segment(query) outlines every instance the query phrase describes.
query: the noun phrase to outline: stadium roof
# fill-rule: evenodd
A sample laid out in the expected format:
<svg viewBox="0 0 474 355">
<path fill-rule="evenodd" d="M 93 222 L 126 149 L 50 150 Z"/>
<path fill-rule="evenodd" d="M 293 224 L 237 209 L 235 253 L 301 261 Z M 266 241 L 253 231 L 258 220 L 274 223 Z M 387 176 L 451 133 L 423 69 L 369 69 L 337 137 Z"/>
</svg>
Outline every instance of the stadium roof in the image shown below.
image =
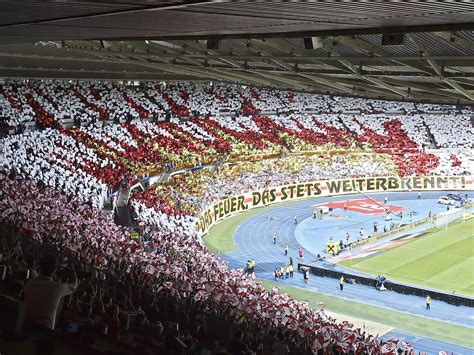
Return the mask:
<svg viewBox="0 0 474 355">
<path fill-rule="evenodd" d="M 154 0 L 142 1 L 110 0 L 105 1 L 47 0 L 0 1 L 0 77 L 133 80 L 190 80 L 225 81 L 327 93 L 398 99 L 428 100 L 442 102 L 474 104 L 474 7 L 471 2 L 386 2 L 319 1 L 295 2 L 239 1 L 164 1 Z"/>
</svg>

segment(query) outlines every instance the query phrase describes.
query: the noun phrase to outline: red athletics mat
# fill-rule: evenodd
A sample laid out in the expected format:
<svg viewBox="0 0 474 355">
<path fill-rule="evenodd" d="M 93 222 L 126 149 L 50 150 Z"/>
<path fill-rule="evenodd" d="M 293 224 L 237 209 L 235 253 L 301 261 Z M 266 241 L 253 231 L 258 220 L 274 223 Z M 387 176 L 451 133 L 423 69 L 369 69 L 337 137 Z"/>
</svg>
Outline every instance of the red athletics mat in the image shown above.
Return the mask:
<svg viewBox="0 0 474 355">
<path fill-rule="evenodd" d="M 352 211 L 367 214 L 371 214 L 378 215 L 385 214 L 388 212 L 400 212 L 403 208 L 395 205 L 385 204 L 381 201 L 373 199 L 356 199 L 354 200 L 350 200 L 335 202 L 314 205 L 310 207 L 315 207 L 326 206 L 330 208 L 336 209 L 344 209 L 344 205 L 348 211 Z"/>
</svg>

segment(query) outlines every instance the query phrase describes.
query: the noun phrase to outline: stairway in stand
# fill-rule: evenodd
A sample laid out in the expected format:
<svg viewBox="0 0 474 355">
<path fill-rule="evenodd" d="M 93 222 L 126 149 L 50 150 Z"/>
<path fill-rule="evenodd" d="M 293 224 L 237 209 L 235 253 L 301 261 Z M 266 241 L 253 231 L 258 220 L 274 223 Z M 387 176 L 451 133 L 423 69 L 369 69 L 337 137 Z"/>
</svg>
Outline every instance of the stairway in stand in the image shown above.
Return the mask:
<svg viewBox="0 0 474 355">
<path fill-rule="evenodd" d="M 430 145 L 429 148 L 432 149 L 438 149 L 439 147 L 437 144 L 435 139 L 431 131 L 423 119 L 423 125 L 427 133 L 427 135 L 430 141 Z"/>
</svg>

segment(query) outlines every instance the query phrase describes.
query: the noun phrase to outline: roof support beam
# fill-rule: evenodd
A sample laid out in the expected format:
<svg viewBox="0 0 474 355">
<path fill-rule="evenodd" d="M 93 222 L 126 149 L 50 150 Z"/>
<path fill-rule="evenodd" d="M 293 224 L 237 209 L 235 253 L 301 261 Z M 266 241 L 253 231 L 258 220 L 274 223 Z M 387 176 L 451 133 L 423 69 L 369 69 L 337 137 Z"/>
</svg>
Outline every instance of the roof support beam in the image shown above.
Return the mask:
<svg viewBox="0 0 474 355">
<path fill-rule="evenodd" d="M 424 45 L 423 45 L 418 41 L 414 35 L 410 34 L 406 35 L 415 45 L 418 49 L 422 55 L 422 56 L 429 55 L 429 53 Z M 438 64 L 435 60 L 431 59 L 426 59 L 427 62 L 432 68 L 436 73 L 437 75 L 442 76 L 444 70 Z"/>
<path fill-rule="evenodd" d="M 325 78 L 315 74 L 304 73 L 282 60 L 278 60 L 272 59 L 272 61 L 288 71 L 297 75 L 308 79 L 320 86 L 322 85 L 330 89 L 336 89 L 340 92 L 348 94 L 354 94 L 354 86 L 351 88 L 337 82 L 332 78 Z M 268 56 L 272 56 L 265 51 L 265 47 L 269 47 L 280 51 L 298 56 L 306 55 L 307 54 L 306 50 L 294 46 L 286 47 L 283 45 L 272 40 L 251 40 L 250 43 L 256 46 L 262 51 L 259 52 Z M 334 62 L 326 64 L 340 70 L 344 73 L 351 73 L 354 69 L 350 63 L 346 61 Z M 320 62 L 310 59 L 310 62 L 319 64 Z M 298 57 L 290 57 L 294 59 Z"/>
<path fill-rule="evenodd" d="M 266 78 L 283 83 L 287 85 L 287 87 L 294 87 L 298 88 L 302 90 L 306 90 L 310 91 L 315 89 L 311 86 L 296 80 L 287 78 L 286 77 L 274 75 L 262 72 L 259 72 L 255 71 L 255 73 Z"/>
<path fill-rule="evenodd" d="M 0 66 L 0 70 L 26 71 L 37 72 L 68 72 L 77 73 L 106 74 L 119 74 L 124 73 L 123 71 L 94 69 L 89 69 L 75 68 L 64 70 L 56 68 L 32 67 L 8 67 Z M 130 70 L 125 72 L 128 75 L 156 75 L 163 74 L 163 72 L 159 72 Z"/>
<path fill-rule="evenodd" d="M 474 43 L 460 36 L 454 32 L 434 32 L 434 34 L 446 40 L 446 41 L 458 44 L 471 50 L 474 50 Z"/>
<path fill-rule="evenodd" d="M 469 100 L 474 101 L 474 95 L 470 93 L 459 84 L 452 80 L 453 79 L 448 79 L 443 77 L 443 69 L 435 62 L 437 61 L 429 60 L 427 61 L 438 74 L 444 82 L 463 95 L 469 99 Z M 426 54 L 429 55 L 429 53 L 425 47 L 420 43 L 417 40 L 414 35 L 408 35 L 410 39 L 416 46 L 422 54 Z"/>
<path fill-rule="evenodd" d="M 176 74 L 196 76 L 204 79 L 211 80 L 221 80 L 225 75 L 213 73 L 209 70 L 206 71 L 202 68 L 186 66 L 180 66 L 169 64 L 155 63 L 151 61 L 144 58 L 143 60 L 125 60 L 125 62 L 131 63 L 172 73 Z M 100 51 L 91 51 L 89 52 L 99 57 L 105 54 Z M 227 80 L 236 81 L 237 79 L 233 77 L 226 76 Z"/>
<path fill-rule="evenodd" d="M 257 59 L 253 61 L 259 62 L 263 64 L 268 64 L 275 68 L 283 69 L 288 71 L 294 71 L 294 68 L 289 65 L 281 60 L 274 60 L 273 55 L 268 52 L 267 51 L 263 45 L 262 47 L 262 41 L 254 41 L 252 40 L 249 42 L 250 46 L 248 46 L 240 41 L 237 41 L 238 44 L 259 55 Z M 253 47 L 259 48 L 257 49 Z"/>
<path fill-rule="evenodd" d="M 385 78 L 384 81 L 391 84 L 399 86 L 408 86 L 414 89 L 418 89 L 422 91 L 434 94 L 441 99 L 447 97 L 460 100 L 464 98 L 464 96 L 450 90 L 446 90 L 446 91 L 439 89 L 423 84 L 416 82 L 406 82 L 406 81 L 389 78 Z"/>
<path fill-rule="evenodd" d="M 374 55 L 378 56 L 382 60 L 386 59 L 384 58 L 390 56 L 390 53 L 381 48 L 375 47 L 359 39 L 355 39 L 348 37 L 337 37 L 337 41 L 353 48 L 362 52 L 364 52 L 372 56 Z M 392 60 L 397 63 L 405 66 L 409 66 L 418 70 L 426 73 L 432 75 L 433 73 L 424 66 L 420 65 L 415 62 L 398 61 Z"/>
<path fill-rule="evenodd" d="M 291 53 L 289 50 L 293 51 L 292 53 L 297 54 L 299 57 L 303 55 L 307 56 L 306 50 L 300 49 L 293 46 L 290 48 L 286 48 L 280 44 L 272 40 L 267 39 L 265 40 L 251 40 L 250 43 L 256 46 L 261 49 L 261 54 L 265 54 L 267 56 L 275 58 L 274 56 L 265 52 L 265 46 L 287 53 Z M 345 65 L 344 65 L 338 61 L 332 61 L 324 64 L 335 68 L 339 70 L 344 73 L 350 73 L 351 71 L 347 69 Z M 308 58 L 308 63 L 320 63 L 319 61 L 312 58 Z"/>
<path fill-rule="evenodd" d="M 457 91 L 462 94 L 469 99 L 469 100 L 474 102 L 474 95 L 472 94 L 462 87 L 462 86 L 451 79 L 446 79 L 445 77 L 444 81 L 453 88 Z"/>
<path fill-rule="evenodd" d="M 222 62 L 227 65 L 229 65 L 233 67 L 233 68 L 242 69 L 243 65 L 232 59 L 228 58 L 221 58 L 219 52 L 214 50 L 209 50 L 202 45 L 201 43 L 194 41 L 186 41 L 185 44 L 186 48 L 194 48 L 205 53 L 206 53 L 205 61 L 209 60 L 207 59 L 216 60 Z"/>
<path fill-rule="evenodd" d="M 253 33 L 252 34 L 246 33 L 209 34 L 188 34 L 151 36 L 147 39 L 162 40 L 196 40 L 219 39 L 239 39 L 272 38 L 296 38 L 313 37 L 336 36 L 346 36 L 370 34 L 391 33 L 405 33 L 424 32 L 445 31 L 474 30 L 474 22 L 463 22 L 465 23 L 447 24 L 439 24 L 427 25 L 427 24 L 408 26 L 392 26 L 355 28 L 345 29 L 316 30 L 308 31 L 267 32 Z M 130 39 L 130 37 L 118 37 L 113 40 L 123 40 Z"/>
<path fill-rule="evenodd" d="M 157 11 L 170 10 L 182 8 L 195 5 L 199 5 L 211 2 L 214 0 L 191 0 L 193 1 L 188 1 L 182 4 L 162 4 L 153 6 L 142 5 L 131 7 L 131 6 L 126 9 L 115 10 L 95 13 L 90 14 L 76 15 L 64 17 L 60 17 L 45 19 L 12 23 L 8 23 L 0 25 L 0 28 L 9 28 L 28 25 L 48 24 L 66 21 L 106 17 L 117 15 L 124 15 L 137 13 L 141 13 L 145 11 Z"/>
<path fill-rule="evenodd" d="M 197 47 L 196 41 L 190 41 L 184 42 L 186 47 L 195 46 L 199 52 L 187 52 L 186 48 L 173 44 L 169 43 L 169 46 L 164 45 L 165 41 L 147 41 L 149 44 L 143 45 L 144 41 L 129 41 L 125 42 L 107 41 L 102 41 L 106 43 L 106 48 L 100 47 L 98 42 L 90 41 L 76 41 L 68 40 L 63 42 L 66 48 L 73 49 L 77 47 L 86 48 L 86 47 L 109 52 L 128 52 L 138 54 L 133 48 L 139 48 L 139 53 L 147 54 L 149 56 L 157 55 L 163 58 L 174 58 L 177 56 L 198 59 L 212 59 L 215 57 L 238 60 L 247 60 L 278 59 L 291 62 L 296 61 L 301 63 L 328 62 L 334 62 L 339 60 L 335 57 L 329 56 L 316 56 L 312 55 L 306 50 L 296 47 L 293 43 L 288 43 L 288 48 L 286 48 L 279 43 L 271 40 L 252 40 L 250 48 L 241 42 L 233 41 L 250 50 L 254 47 L 260 48 L 262 46 L 273 48 L 283 51 L 286 54 L 274 54 L 265 56 L 260 52 L 256 55 L 211 51 L 201 47 Z M 362 51 L 368 54 L 368 56 L 344 56 L 344 59 L 353 63 L 366 62 L 371 62 L 382 63 L 385 61 L 406 61 L 415 62 L 420 60 L 420 57 L 406 56 L 394 56 L 386 52 L 379 52 L 380 48 L 372 47 L 365 43 L 364 49 L 360 47 Z M 456 61 L 457 66 L 463 65 L 463 61 L 467 65 L 474 63 L 474 56 L 470 55 L 458 56 L 425 56 L 429 59 L 441 61 Z M 339 42 L 351 46 L 347 44 L 347 40 L 352 40 L 345 37 L 338 37 Z M 126 45 L 115 45 L 121 43 Z M 378 54 L 376 57 L 372 53 Z"/>
<path fill-rule="evenodd" d="M 349 69 L 350 69 L 355 76 L 376 85 L 399 95 L 404 98 L 408 98 L 408 93 L 396 88 L 391 85 L 386 83 L 381 80 L 377 79 L 364 75 L 359 72 L 359 68 L 354 67 L 351 63 L 346 60 L 341 60 L 341 64 L 342 63 Z M 333 45 L 328 43 L 327 39 L 322 46 L 335 56 L 343 58 L 335 49 Z"/>
<path fill-rule="evenodd" d="M 182 54 L 185 53 L 185 50 L 180 48 L 173 48 L 177 46 L 175 45 L 166 46 L 165 43 L 160 43 L 156 41 L 151 42 L 153 43 L 148 42 L 150 43 L 152 47 L 156 48 L 160 48 L 174 55 L 173 59 L 174 61 L 177 57 L 188 63 L 198 66 L 202 66 L 203 63 L 198 60 L 190 58 L 184 57 L 182 57 Z M 166 59 L 164 59 L 160 56 L 157 58 L 166 62 L 170 62 Z"/>
<path fill-rule="evenodd" d="M 323 84 L 330 87 L 343 92 L 347 94 L 354 94 L 354 90 L 351 88 L 339 83 L 336 81 L 323 78 L 319 76 L 306 74 L 302 73 L 298 73 L 298 75 L 306 78 L 317 83 Z"/>
<path fill-rule="evenodd" d="M 386 89 L 399 95 L 404 98 L 406 98 L 409 96 L 408 93 L 391 85 L 386 83 L 381 80 L 370 77 L 365 76 L 364 79 L 376 85 Z"/>
<path fill-rule="evenodd" d="M 278 81 L 268 80 L 266 78 L 262 78 L 255 75 L 253 74 L 257 74 L 249 71 L 244 72 L 236 71 L 228 72 L 230 71 L 228 71 L 216 69 L 212 69 L 215 73 L 220 73 L 224 76 L 229 75 L 242 81 L 243 80 L 247 82 L 251 82 L 258 85 L 271 86 L 280 86 L 282 85 Z"/>
</svg>

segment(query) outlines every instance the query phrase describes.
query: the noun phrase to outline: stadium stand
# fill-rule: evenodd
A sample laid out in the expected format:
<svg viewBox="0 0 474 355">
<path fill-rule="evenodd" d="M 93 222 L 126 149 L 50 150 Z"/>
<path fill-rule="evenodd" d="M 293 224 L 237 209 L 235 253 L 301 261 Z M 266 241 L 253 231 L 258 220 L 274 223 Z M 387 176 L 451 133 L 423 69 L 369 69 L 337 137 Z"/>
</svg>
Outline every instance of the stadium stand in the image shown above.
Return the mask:
<svg viewBox="0 0 474 355">
<path fill-rule="evenodd" d="M 154 349 L 231 349 L 239 346 L 207 324 L 219 318 L 233 333 L 250 340 L 245 347 L 270 351 L 268 343 L 277 343 L 299 351 L 320 349 L 349 340 L 352 348 L 363 347 L 377 352 L 383 344 L 354 330 L 347 324 L 339 325 L 322 313 L 312 313 L 305 304 L 294 301 L 274 290 L 270 294 L 254 279 L 217 262 L 202 244 L 195 230 L 196 215 L 212 203 L 230 195 L 261 188 L 320 179 L 390 175 L 471 174 L 472 142 L 466 134 L 459 144 L 444 145 L 448 150 L 432 149 L 431 135 L 438 148 L 450 129 L 435 123 L 429 111 L 436 108 L 424 104 L 422 112 L 413 104 L 318 96 L 251 87 L 171 84 L 165 86 L 149 83 L 144 90 L 117 85 L 85 82 L 63 83 L 55 81 L 43 83 L 10 82 L 2 86 L 2 98 L 10 105 L 2 110 L 10 129 L 21 124 L 39 127 L 20 134 L 9 134 L 2 141 L 2 220 L 5 228 L 15 228 L 15 236 L 26 246 L 25 237 L 51 247 L 62 258 L 78 255 L 84 286 L 93 281 L 92 291 L 77 291 L 62 311 L 57 331 L 79 327 L 90 336 L 118 338 L 119 346 Z M 167 183 L 132 193 L 129 206 L 134 222 L 140 229 L 140 240 L 133 240 L 100 211 L 122 183 L 129 187 L 144 177 L 171 169 L 172 176 Z M 25 264 L 26 249 L 16 256 L 11 246 L 9 256 L 2 261 L 9 271 L 7 280 L 12 281 Z M 255 317 L 255 302 L 268 310 L 255 322 L 239 324 L 235 320 L 244 314 Z M 449 122 L 466 120 L 466 112 L 454 112 L 448 107 L 436 107 Z M 253 327 L 278 319 L 278 323 L 256 337 Z M 121 285 L 126 294 L 110 294 L 109 284 Z M 86 270 L 98 270 L 107 275 L 105 279 L 94 278 Z M 297 336 L 308 332 L 307 322 L 312 322 L 312 338 Z M 10 296 L 19 297 L 19 291 L 9 284 Z M 220 342 L 214 345 L 206 341 L 208 335 Z M 286 316 L 274 318 L 283 307 Z M 131 292 L 138 287 L 146 297 Z M 125 333 L 132 342 L 121 343 Z M 184 315 L 190 312 L 196 317 L 191 320 Z M 230 93 L 238 99 L 224 100 Z M 162 122 L 168 111 L 171 120 Z M 304 321 L 294 315 L 306 314 Z M 307 103 L 316 113 L 309 113 Z M 333 345 L 340 351 L 345 346 Z M 281 332 L 281 327 L 293 330 Z M 27 116 L 30 121 L 18 119 Z"/>
<path fill-rule="evenodd" d="M 281 295 L 275 287 L 270 293 L 253 276 L 244 274 L 241 270 L 230 270 L 226 264 L 218 262 L 198 239 L 180 234 L 175 225 L 147 230 L 142 235 L 143 240 L 134 241 L 99 210 L 82 203 L 77 199 L 68 200 L 49 187 L 41 186 L 12 173 L 1 172 L 2 197 L 0 207 L 2 218 L 2 227 L 10 237 L 2 243 L 2 264 L 8 267 L 8 274 L 1 287 L 13 297 L 19 297 L 22 284 L 36 277 L 38 260 L 46 255 L 56 255 L 64 267 L 57 272 L 59 280 L 68 280 L 67 272 L 76 270 L 80 281 L 79 287 L 64 304 L 58 320 L 58 331 L 78 333 L 92 344 L 104 335 L 144 353 L 154 350 L 181 352 L 183 348 L 189 351 L 205 348 L 212 352 L 227 353 L 226 348 L 239 351 L 262 351 L 273 352 L 276 346 L 288 347 L 286 351 L 299 352 L 311 351 L 331 347 L 335 351 L 344 350 L 347 345 L 355 351 L 377 352 L 389 343 L 366 336 L 347 323 L 339 324 L 322 312 L 317 313 L 309 309 L 307 303 L 294 301 L 287 295 Z M 205 339 L 214 339 L 220 341 L 212 343 Z M 38 218 L 44 223 L 36 224 Z"/>
<path fill-rule="evenodd" d="M 426 351 L 473 348 L 468 332 L 473 326 L 461 307 L 473 305 L 457 289 L 444 298 L 434 293 L 424 296 L 428 282 L 400 302 L 393 297 L 389 272 L 384 277 L 387 292 L 365 288 L 375 281 L 371 275 L 351 275 L 339 264 L 329 264 L 337 296 L 329 278 L 308 281 L 311 264 L 304 273 L 304 288 L 291 288 L 298 279 L 266 284 L 267 269 L 289 257 L 291 265 L 276 268 L 282 276 L 303 271 L 303 255 L 319 264 L 330 260 L 305 247 L 295 232 L 305 221 L 327 226 L 325 216 L 351 225 L 360 240 L 349 243 L 351 229 L 345 230 L 347 243 L 328 237 L 332 247 L 359 253 L 358 247 L 384 236 L 395 246 L 412 237 L 394 234 L 415 226 L 444 225 L 458 215 L 468 220 L 474 161 L 474 35 L 474 7 L 468 2 L 299 2 L 149 0 L 144 2 L 110 0 L 103 2 L 68 0 L 57 1 L 5 0 L 0 5 L 0 240 L 0 354 L 100 354 L 105 355 L 206 354 L 335 354 L 416 354 L 409 340 Z M 302 199 L 301 187 L 345 209 L 341 214 L 331 213 L 334 207 L 319 205 L 308 220 L 286 205 L 290 220 L 283 237 L 276 228 L 288 218 L 268 215 L 250 235 L 254 244 L 262 228 L 287 247 L 284 253 L 268 254 L 268 260 L 251 260 L 219 252 L 204 236 L 212 226 L 236 212 L 232 203 L 239 199 L 238 212 L 278 201 L 286 202 L 286 188 Z M 416 207 L 394 214 L 399 189 L 417 206 L 432 203 L 426 213 Z M 354 206 L 338 200 L 358 193 Z M 247 220 L 235 230 L 235 246 L 245 244 L 237 240 Z M 459 313 L 441 304 L 443 299 L 459 306 Z M 350 209 L 355 206 L 369 213 L 362 217 Z M 436 196 L 441 188 L 450 186 L 447 196 Z M 459 201 L 461 211 L 451 205 L 450 196 Z M 331 314 L 333 300 L 343 312 Z M 383 321 L 371 329 L 373 319 Z M 438 323 L 430 330 L 430 320 Z"/>
</svg>

